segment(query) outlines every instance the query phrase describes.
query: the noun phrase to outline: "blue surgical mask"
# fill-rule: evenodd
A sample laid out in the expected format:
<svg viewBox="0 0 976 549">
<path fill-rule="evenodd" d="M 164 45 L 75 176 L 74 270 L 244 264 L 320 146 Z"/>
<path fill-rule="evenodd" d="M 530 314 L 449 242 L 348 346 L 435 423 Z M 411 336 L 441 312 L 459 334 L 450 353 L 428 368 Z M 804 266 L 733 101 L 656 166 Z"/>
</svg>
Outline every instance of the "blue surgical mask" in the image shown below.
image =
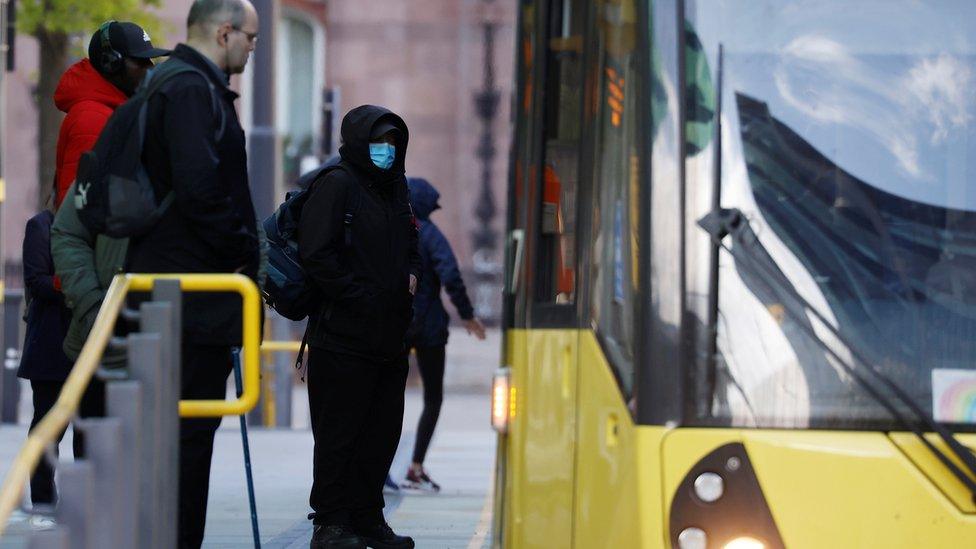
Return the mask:
<svg viewBox="0 0 976 549">
<path fill-rule="evenodd" d="M 387 170 L 393 165 L 395 158 L 395 148 L 393 145 L 386 143 L 370 143 L 369 146 L 371 159 L 374 164 L 381 169 Z"/>
</svg>

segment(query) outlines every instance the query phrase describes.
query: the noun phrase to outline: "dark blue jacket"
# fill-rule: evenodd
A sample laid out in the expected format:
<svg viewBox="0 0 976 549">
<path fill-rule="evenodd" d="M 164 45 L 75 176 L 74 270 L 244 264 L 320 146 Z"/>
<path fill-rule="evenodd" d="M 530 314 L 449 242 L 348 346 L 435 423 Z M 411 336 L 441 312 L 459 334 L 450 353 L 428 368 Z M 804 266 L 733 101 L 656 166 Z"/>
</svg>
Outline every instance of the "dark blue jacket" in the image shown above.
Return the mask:
<svg viewBox="0 0 976 549">
<path fill-rule="evenodd" d="M 54 215 L 49 211 L 44 211 L 27 221 L 23 246 L 23 268 L 25 295 L 27 300 L 26 331 L 22 357 L 18 372 L 19 377 L 36 381 L 64 381 L 73 364 L 64 353 L 62 346 L 70 320 L 70 311 L 65 307 L 63 294 L 54 286 L 54 267 L 50 245 L 50 231 Z"/>
<path fill-rule="evenodd" d="M 458 267 L 457 261 L 449 243 L 441 231 L 430 219 L 431 213 L 439 208 L 439 193 L 427 180 L 420 178 L 408 178 L 411 204 L 420 227 L 419 240 L 422 274 L 414 302 L 414 318 L 408 334 L 408 344 L 412 346 L 429 347 L 441 346 L 447 344 L 449 316 L 442 303 L 440 296 L 441 286 L 445 288 L 460 317 L 465 320 L 473 318 L 473 309 Z"/>
</svg>

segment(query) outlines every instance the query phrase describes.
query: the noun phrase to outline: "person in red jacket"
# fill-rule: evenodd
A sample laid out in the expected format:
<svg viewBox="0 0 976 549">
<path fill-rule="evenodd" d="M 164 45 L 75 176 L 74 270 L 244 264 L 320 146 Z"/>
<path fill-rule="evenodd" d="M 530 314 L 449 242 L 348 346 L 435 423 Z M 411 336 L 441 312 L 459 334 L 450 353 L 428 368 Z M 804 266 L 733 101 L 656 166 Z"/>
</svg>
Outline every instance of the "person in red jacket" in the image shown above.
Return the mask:
<svg viewBox="0 0 976 549">
<path fill-rule="evenodd" d="M 146 73 L 153 65 L 152 58 L 169 55 L 170 51 L 154 47 L 148 34 L 136 23 L 109 21 L 102 25 L 91 38 L 88 49 L 89 57 L 74 64 L 64 73 L 55 91 L 54 100 L 57 107 L 67 114 L 61 125 L 57 146 L 57 158 L 55 208 L 59 206 L 76 175 L 80 155 L 93 147 L 102 129 L 115 109 L 133 95 Z"/>
<path fill-rule="evenodd" d="M 75 177 L 81 154 L 91 149 L 113 111 L 133 94 L 152 63 L 152 58 L 170 54 L 168 50 L 154 48 L 147 33 L 135 23 L 109 21 L 101 26 L 89 42 L 89 57 L 70 66 L 60 80 L 54 96 L 55 105 L 67 115 L 62 124 L 57 145 L 57 161 L 54 209 L 58 208 Z M 32 428 L 50 411 L 57 399 L 72 365 L 61 346 L 70 319 L 54 269 L 50 245 L 51 213 L 47 210 L 28 221 L 24 244 L 25 286 L 31 302 L 28 315 L 25 351 L 18 374 L 31 381 L 34 408 Z M 42 461 L 31 478 L 31 498 L 34 505 L 55 503 L 56 495 L 52 465 Z M 85 418 L 104 414 L 104 396 L 102 383 L 93 379 L 80 404 L 80 415 Z M 72 444 L 75 457 L 80 457 L 84 449 L 81 435 L 76 432 Z"/>
</svg>

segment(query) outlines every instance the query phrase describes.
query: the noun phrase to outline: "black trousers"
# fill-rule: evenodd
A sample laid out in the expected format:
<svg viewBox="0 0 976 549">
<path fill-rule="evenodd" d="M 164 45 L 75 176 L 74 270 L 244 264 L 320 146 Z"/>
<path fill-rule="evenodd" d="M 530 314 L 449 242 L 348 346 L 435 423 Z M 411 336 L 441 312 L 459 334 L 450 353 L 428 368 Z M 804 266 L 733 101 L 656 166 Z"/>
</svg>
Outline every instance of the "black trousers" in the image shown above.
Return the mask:
<svg viewBox="0 0 976 549">
<path fill-rule="evenodd" d="M 413 463 L 423 463 L 437 424 L 443 400 L 443 388 L 445 368 L 445 346 L 437 346 L 435 347 L 415 347 L 418 365 L 423 385 L 423 393 L 424 407 L 418 422 L 417 433 L 413 455 Z"/>
<path fill-rule="evenodd" d="M 38 464 L 30 480 L 31 500 L 33 505 L 52 504 L 56 501 L 56 494 L 53 465 L 44 456 Z M 43 381 L 31 380 L 33 413 L 30 429 L 32 430 L 53 407 L 64 385 L 63 381 Z M 82 398 L 79 409 L 79 415 L 83 418 L 104 416 L 105 411 L 104 390 L 104 383 L 93 378 Z M 75 429 L 72 441 L 73 454 L 76 459 L 83 457 L 84 453 L 83 433 Z M 57 439 L 58 445 L 63 438 L 65 431 L 61 431 Z M 56 444 L 53 449 L 55 455 L 58 455 L 58 447 Z"/>
<path fill-rule="evenodd" d="M 330 352 L 316 347 L 310 347 L 307 378 L 310 412 L 314 441 L 313 464 L 313 482 L 310 499 L 315 524 L 372 524 L 383 520 L 383 484 L 397 449 L 402 427 L 407 364 L 406 355 L 389 362 L 374 361 L 364 358 Z"/>
<path fill-rule="evenodd" d="M 223 418 L 212 418 L 180 419 L 178 541 L 180 549 L 196 549 L 201 546 L 204 536 L 208 499 L 211 464 L 215 434 Z M 225 399 L 227 382 L 232 367 L 231 347 L 226 346 L 213 346 L 184 343 L 182 348 L 181 399 Z"/>
</svg>

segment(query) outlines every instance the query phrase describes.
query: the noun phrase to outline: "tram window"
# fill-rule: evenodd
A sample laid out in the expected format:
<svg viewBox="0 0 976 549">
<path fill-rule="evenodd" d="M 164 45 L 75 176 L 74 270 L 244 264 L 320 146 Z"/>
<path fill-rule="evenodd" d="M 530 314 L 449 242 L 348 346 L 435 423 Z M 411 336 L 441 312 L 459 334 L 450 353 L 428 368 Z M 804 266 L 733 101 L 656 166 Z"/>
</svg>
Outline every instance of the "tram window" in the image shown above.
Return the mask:
<svg viewBox="0 0 976 549">
<path fill-rule="evenodd" d="M 893 384 L 937 420 L 955 424 L 952 428 L 976 431 L 976 415 L 947 405 L 976 379 L 976 195 L 972 190 L 976 164 L 976 22 L 970 2 L 925 2 L 889 0 L 882 11 L 863 3 L 827 0 L 783 10 L 779 1 L 756 0 L 746 3 L 688 2 L 686 15 L 698 33 L 699 58 L 711 65 L 720 140 L 700 152 L 690 149 L 686 166 L 688 257 L 701 256 L 713 246 L 711 236 L 693 225 L 714 209 L 708 195 L 718 190 L 722 209 L 741 211 L 740 234 L 725 240 L 734 252 L 720 250 L 714 262 L 687 262 L 689 294 L 714 296 L 714 311 L 709 310 L 716 352 L 699 353 L 709 361 L 693 377 L 695 423 L 758 427 L 870 429 L 900 428 L 887 405 L 875 400 L 880 391 L 864 387 L 848 370 Z M 714 152 L 721 152 L 721 166 L 713 165 Z M 708 268 L 715 268 L 715 281 L 710 284 Z"/>
<path fill-rule="evenodd" d="M 550 6 L 546 67 L 544 129 L 544 155 L 541 173 L 540 253 L 536 295 L 539 302 L 570 303 L 575 301 L 576 281 L 575 263 L 576 237 L 576 207 L 582 98 L 582 40 L 585 3 L 579 0 L 554 0 Z"/>
<path fill-rule="evenodd" d="M 637 8 L 634 0 L 609 0 L 598 3 L 597 13 L 599 80 L 596 126 L 597 133 L 594 163 L 594 185 L 593 232 L 590 239 L 592 258 L 589 275 L 593 285 L 590 307 L 591 318 L 625 395 L 632 395 L 636 346 L 635 329 L 638 317 L 640 266 L 638 258 L 642 239 L 639 230 L 641 211 L 640 165 L 638 135 L 639 116 L 637 87 L 639 80 L 637 46 Z"/>
</svg>

